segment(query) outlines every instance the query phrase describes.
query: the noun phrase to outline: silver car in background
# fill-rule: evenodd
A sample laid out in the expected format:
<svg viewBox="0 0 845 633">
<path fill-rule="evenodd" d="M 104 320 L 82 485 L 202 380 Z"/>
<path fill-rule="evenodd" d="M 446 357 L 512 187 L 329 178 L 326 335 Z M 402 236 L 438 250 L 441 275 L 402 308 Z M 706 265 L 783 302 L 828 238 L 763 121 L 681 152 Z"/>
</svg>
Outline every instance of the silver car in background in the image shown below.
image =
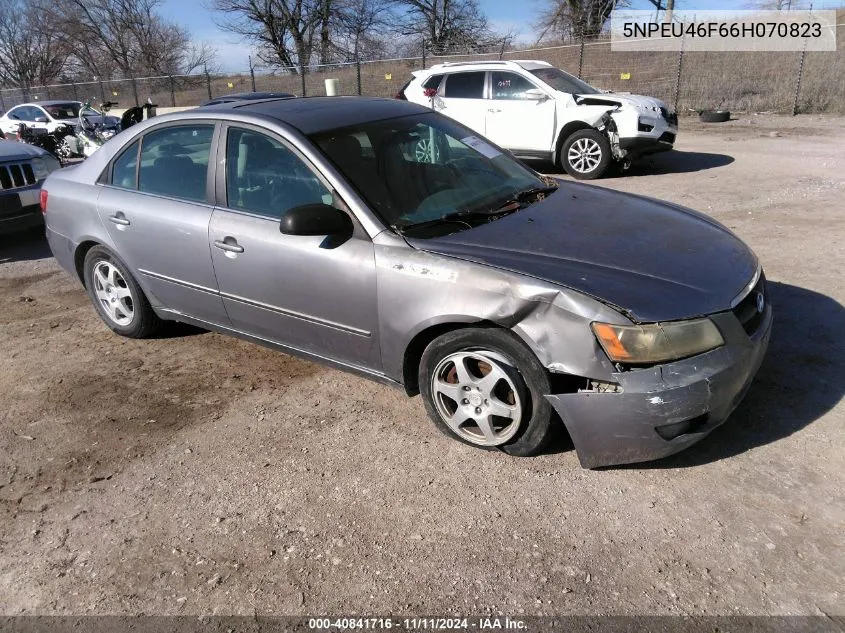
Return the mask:
<svg viewBox="0 0 845 633">
<path fill-rule="evenodd" d="M 666 203 L 540 176 L 467 128 L 422 106 L 395 100 L 339 97 L 235 102 L 159 117 L 122 133 L 83 164 L 54 173 L 46 182 L 44 199 L 48 241 L 59 263 L 84 284 L 97 311 L 111 330 L 128 337 L 148 337 L 167 319 L 187 322 L 328 363 L 422 395 L 427 412 L 441 430 L 462 441 L 520 456 L 545 451 L 562 421 L 585 467 L 642 461 L 672 454 L 699 440 L 725 420 L 744 395 L 765 354 L 772 320 L 762 269 L 755 255 L 730 231 L 707 216 Z"/>
</svg>

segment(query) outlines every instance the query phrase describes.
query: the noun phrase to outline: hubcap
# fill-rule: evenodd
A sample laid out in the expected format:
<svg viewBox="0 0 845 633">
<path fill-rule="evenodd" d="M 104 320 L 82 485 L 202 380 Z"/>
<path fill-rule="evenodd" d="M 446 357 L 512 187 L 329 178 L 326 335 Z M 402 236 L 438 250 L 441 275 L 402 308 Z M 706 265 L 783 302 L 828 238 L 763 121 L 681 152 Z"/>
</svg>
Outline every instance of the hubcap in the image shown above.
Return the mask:
<svg viewBox="0 0 845 633">
<path fill-rule="evenodd" d="M 126 326 L 130 324 L 134 317 L 134 302 L 128 285 L 118 269 L 108 261 L 100 261 L 94 266 L 92 275 L 93 287 L 96 296 L 107 317 L 117 325 Z"/>
<path fill-rule="evenodd" d="M 587 138 L 582 138 L 575 141 L 570 147 L 568 153 L 568 162 L 574 169 L 580 173 L 587 173 L 594 170 L 600 163 L 602 156 L 602 151 L 600 146 L 595 140 Z"/>
<path fill-rule="evenodd" d="M 451 430 L 466 441 L 483 446 L 496 446 L 509 442 L 519 429 L 523 414 L 521 401 L 517 387 L 509 374 L 513 369 L 506 360 L 496 353 L 485 350 L 455 352 L 441 360 L 433 374 L 431 388 L 436 411 Z"/>
</svg>

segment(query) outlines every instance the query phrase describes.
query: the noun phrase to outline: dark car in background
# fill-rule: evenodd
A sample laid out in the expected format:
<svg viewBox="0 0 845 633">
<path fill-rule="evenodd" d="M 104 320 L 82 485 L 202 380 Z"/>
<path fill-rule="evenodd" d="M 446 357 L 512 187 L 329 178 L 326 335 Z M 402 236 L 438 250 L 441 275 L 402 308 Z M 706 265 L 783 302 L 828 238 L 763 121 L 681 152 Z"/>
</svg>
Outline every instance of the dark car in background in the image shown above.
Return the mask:
<svg viewBox="0 0 845 633">
<path fill-rule="evenodd" d="M 235 93 L 217 97 L 200 104 L 202 106 L 207 106 L 239 101 L 247 101 L 280 98 L 296 98 L 293 94 L 281 92 L 246 92 L 242 93 Z"/>
<path fill-rule="evenodd" d="M 24 143 L 0 139 L 0 234 L 4 234 L 35 227 L 41 225 L 43 221 L 39 206 L 39 199 L 41 186 L 48 175 L 60 167 L 59 161 L 43 149 Z"/>
</svg>

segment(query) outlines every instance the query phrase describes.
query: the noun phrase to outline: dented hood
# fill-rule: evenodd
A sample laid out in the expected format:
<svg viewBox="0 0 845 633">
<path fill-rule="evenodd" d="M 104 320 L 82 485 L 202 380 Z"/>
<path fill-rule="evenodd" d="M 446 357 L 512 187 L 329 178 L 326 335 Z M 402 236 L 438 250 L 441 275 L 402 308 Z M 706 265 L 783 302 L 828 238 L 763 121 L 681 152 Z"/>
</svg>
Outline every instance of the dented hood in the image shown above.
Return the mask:
<svg viewBox="0 0 845 633">
<path fill-rule="evenodd" d="M 601 105 L 608 104 L 617 104 L 621 106 L 632 106 L 640 111 L 659 112 L 661 107 L 667 107 L 665 103 L 655 98 L 641 95 L 614 93 L 600 93 L 596 94 L 591 94 L 575 95 L 576 102 L 580 103 Z"/>
<path fill-rule="evenodd" d="M 564 182 L 554 194 L 520 211 L 495 221 L 446 236 L 428 239 L 405 238 L 413 247 L 431 252 L 460 258 L 535 277 L 586 293 L 616 307 L 638 322 L 678 320 L 729 310 L 732 301 L 752 279 L 758 266 L 757 258 L 749 248 L 725 227 L 705 215 L 658 201 L 590 186 Z"/>
</svg>

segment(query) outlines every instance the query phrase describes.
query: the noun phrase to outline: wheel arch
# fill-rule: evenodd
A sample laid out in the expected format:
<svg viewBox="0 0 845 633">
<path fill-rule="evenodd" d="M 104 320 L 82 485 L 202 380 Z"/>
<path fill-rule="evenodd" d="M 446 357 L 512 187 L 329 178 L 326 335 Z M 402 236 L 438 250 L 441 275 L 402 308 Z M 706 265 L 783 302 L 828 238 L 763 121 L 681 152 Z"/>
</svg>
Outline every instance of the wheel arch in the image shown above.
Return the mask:
<svg viewBox="0 0 845 633">
<path fill-rule="evenodd" d="M 405 347 L 402 362 L 402 383 L 408 396 L 414 396 L 419 394 L 418 374 L 419 366 L 425 348 L 436 338 L 449 332 L 461 329 L 497 329 L 508 332 L 527 347 L 537 358 L 540 363 L 544 364 L 535 344 L 521 328 L 512 328 L 487 319 L 468 318 L 464 321 L 453 318 L 445 321 L 429 324 L 414 334 Z"/>
<path fill-rule="evenodd" d="M 74 252 L 74 267 L 79 281 L 85 285 L 84 274 L 84 264 L 86 255 L 93 247 L 98 246 L 109 248 L 106 244 L 92 239 L 87 239 L 80 242 L 77 246 Z"/>
<path fill-rule="evenodd" d="M 464 321 L 453 319 L 446 321 L 429 324 L 413 335 L 406 346 L 403 354 L 402 371 L 402 382 L 407 395 L 414 396 L 420 394 L 418 375 L 420 362 L 425 348 L 436 338 L 449 332 L 461 329 L 478 328 L 490 328 L 507 329 L 491 321 L 482 319 L 468 318 Z"/>
<path fill-rule="evenodd" d="M 577 120 L 575 121 L 571 121 L 564 125 L 559 134 L 555 145 L 554 158 L 554 162 L 556 166 L 562 166 L 562 163 L 560 155 L 561 149 L 567 138 L 577 131 L 585 129 L 596 129 L 595 126 L 589 124 L 581 120 Z"/>
</svg>

